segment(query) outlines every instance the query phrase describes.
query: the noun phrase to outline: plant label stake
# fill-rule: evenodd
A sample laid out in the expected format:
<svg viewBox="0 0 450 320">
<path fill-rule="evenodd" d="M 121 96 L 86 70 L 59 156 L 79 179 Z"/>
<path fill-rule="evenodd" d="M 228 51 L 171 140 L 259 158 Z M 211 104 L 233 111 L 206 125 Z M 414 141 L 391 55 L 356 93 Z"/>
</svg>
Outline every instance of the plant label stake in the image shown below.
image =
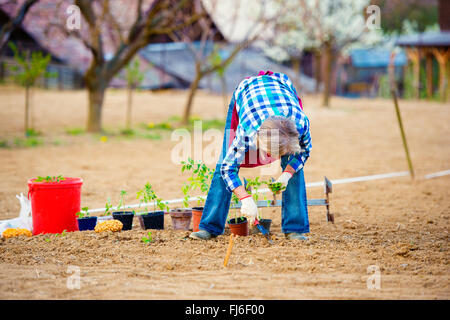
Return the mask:
<svg viewBox="0 0 450 320">
<path fill-rule="evenodd" d="M 256 226 L 259 230 L 266 238 L 270 244 L 274 244 L 273 240 L 270 239 L 269 232 L 260 224 L 258 219 L 255 218 L 254 222 L 254 226 Z"/>
<path fill-rule="evenodd" d="M 224 261 L 224 267 L 228 267 L 227 266 L 232 249 L 234 241 L 234 235 L 232 234 L 230 234 L 230 238 L 228 247 Z"/>
</svg>

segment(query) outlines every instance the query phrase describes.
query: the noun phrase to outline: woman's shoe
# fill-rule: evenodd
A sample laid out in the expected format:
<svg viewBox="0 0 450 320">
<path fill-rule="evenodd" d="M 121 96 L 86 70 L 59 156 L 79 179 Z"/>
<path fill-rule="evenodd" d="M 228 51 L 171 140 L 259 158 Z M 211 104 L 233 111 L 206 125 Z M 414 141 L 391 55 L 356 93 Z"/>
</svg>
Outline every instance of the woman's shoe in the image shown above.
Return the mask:
<svg viewBox="0 0 450 320">
<path fill-rule="evenodd" d="M 304 240 L 302 241 L 308 240 L 308 237 L 305 236 L 299 233 L 295 233 L 296 232 L 292 233 L 286 233 L 285 235 L 287 239 L 292 240 Z"/>
<path fill-rule="evenodd" d="M 200 230 L 197 232 L 193 232 L 188 236 L 191 238 L 201 240 L 208 240 L 212 238 L 214 236 L 207 231 L 205 230 Z"/>
</svg>

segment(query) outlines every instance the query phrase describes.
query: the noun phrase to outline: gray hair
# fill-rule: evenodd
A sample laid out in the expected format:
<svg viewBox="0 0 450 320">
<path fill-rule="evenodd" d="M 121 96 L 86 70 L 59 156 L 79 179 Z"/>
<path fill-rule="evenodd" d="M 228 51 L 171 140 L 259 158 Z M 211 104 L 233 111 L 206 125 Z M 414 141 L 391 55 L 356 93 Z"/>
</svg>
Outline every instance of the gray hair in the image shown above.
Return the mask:
<svg viewBox="0 0 450 320">
<path fill-rule="evenodd" d="M 296 126 L 293 120 L 280 116 L 273 116 L 266 119 L 262 124 L 258 132 L 258 137 L 259 147 L 264 151 L 272 155 L 279 156 L 297 154 L 301 152 L 301 148 L 299 142 L 299 134 Z"/>
</svg>

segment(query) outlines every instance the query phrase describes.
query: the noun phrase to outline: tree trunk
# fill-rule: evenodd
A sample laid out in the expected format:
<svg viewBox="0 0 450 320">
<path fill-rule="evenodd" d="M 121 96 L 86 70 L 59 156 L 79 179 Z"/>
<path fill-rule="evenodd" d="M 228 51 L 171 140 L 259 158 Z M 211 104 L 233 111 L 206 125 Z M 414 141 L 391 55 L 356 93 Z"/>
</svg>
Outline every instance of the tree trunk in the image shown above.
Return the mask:
<svg viewBox="0 0 450 320">
<path fill-rule="evenodd" d="M 27 86 L 25 88 L 25 135 L 28 136 L 29 126 L 29 122 L 30 104 L 30 88 L 31 87 Z"/>
<path fill-rule="evenodd" d="M 295 77 L 294 81 L 296 89 L 300 92 L 301 90 L 300 76 L 301 72 L 300 67 L 301 58 L 299 57 L 292 57 L 291 60 L 292 67 L 294 71 L 295 75 Z"/>
<path fill-rule="evenodd" d="M 88 92 L 89 104 L 88 116 L 87 127 L 87 131 L 93 133 L 97 133 L 102 131 L 101 120 L 103 100 L 104 100 L 105 88 L 96 86 L 92 87 L 87 87 Z"/>
<path fill-rule="evenodd" d="M 228 105 L 227 88 L 225 78 L 224 74 L 223 76 L 222 74 L 220 77 L 221 84 L 222 94 L 224 101 L 224 113 L 225 119 L 228 111 Z"/>
<path fill-rule="evenodd" d="M 131 129 L 131 125 L 132 107 L 132 92 L 133 88 L 129 86 L 128 91 L 127 109 L 126 120 L 126 129 L 129 130 Z"/>
<path fill-rule="evenodd" d="M 196 74 L 195 78 L 191 84 L 190 86 L 188 99 L 185 108 L 184 117 L 183 115 L 182 124 L 188 125 L 189 121 L 190 115 L 194 96 L 198 88 L 200 80 L 203 78 L 204 74 L 200 73 L 201 72 L 196 72 Z"/>
<path fill-rule="evenodd" d="M 315 66 L 314 74 L 316 83 L 315 84 L 315 93 L 317 94 L 319 93 L 321 78 L 321 55 L 320 51 L 316 51 L 314 56 L 315 56 Z"/>
<path fill-rule="evenodd" d="M 331 41 L 327 41 L 325 44 L 325 64 L 324 85 L 323 100 L 322 105 L 325 107 L 329 107 L 330 93 L 331 84 L 332 62 L 332 45 Z"/>
</svg>

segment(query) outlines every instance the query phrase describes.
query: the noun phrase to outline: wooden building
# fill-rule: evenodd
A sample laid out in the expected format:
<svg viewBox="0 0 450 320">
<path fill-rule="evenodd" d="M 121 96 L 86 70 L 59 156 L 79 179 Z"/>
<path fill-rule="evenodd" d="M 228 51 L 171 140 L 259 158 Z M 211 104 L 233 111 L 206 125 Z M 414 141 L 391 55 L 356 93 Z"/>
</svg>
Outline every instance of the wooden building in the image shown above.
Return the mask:
<svg viewBox="0 0 450 320">
<path fill-rule="evenodd" d="M 396 44 L 404 48 L 408 57 L 412 64 L 414 77 L 414 95 L 416 99 L 420 99 L 420 67 L 425 62 L 426 80 L 425 85 L 428 99 L 432 97 L 436 88 L 433 87 L 433 60 L 437 61 L 439 68 L 439 81 L 438 88 L 439 96 L 442 101 L 447 101 L 450 94 L 450 87 L 449 83 L 450 75 L 450 67 L 448 62 L 450 55 L 450 1 L 446 0 L 439 0 L 439 20 L 440 32 L 429 32 L 399 37 Z"/>
</svg>

